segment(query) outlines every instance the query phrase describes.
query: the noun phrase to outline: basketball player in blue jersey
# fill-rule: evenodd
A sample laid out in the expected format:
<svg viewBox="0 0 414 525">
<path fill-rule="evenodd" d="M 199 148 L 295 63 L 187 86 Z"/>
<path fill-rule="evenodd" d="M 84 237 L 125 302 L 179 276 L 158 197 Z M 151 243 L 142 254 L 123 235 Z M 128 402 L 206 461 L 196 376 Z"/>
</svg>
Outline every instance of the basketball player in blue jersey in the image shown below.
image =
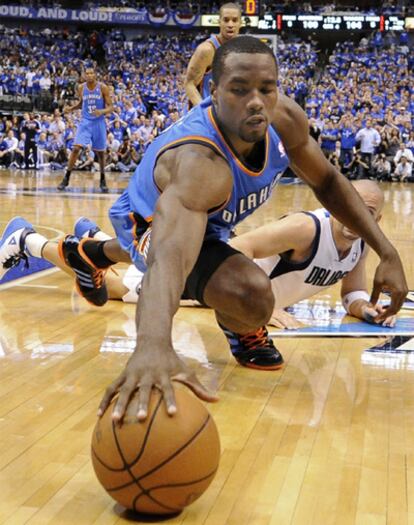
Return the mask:
<svg viewBox="0 0 414 525">
<path fill-rule="evenodd" d="M 212 77 L 212 65 L 215 52 L 223 43 L 239 35 L 241 24 L 241 10 L 239 5 L 231 2 L 222 5 L 219 12 L 219 23 L 220 31 L 218 35 L 212 35 L 206 40 L 198 45 L 188 64 L 185 81 L 185 90 L 191 107 L 196 106 L 203 99 L 210 95 L 209 83 Z"/>
<path fill-rule="evenodd" d="M 308 212 L 297 212 L 233 238 L 229 241 L 232 246 L 256 262 L 270 278 L 275 302 L 273 313 L 268 324 L 281 328 L 296 329 L 302 324 L 284 309 L 340 283 L 342 302 L 348 314 L 370 323 L 374 322 L 379 313 L 385 311 L 382 304 L 371 305 L 366 276 L 366 261 L 368 250 L 363 240 L 341 224 L 324 208 Z M 59 257 L 58 244 L 37 233 L 27 221 L 17 217 L 10 222 L 0 239 L 0 279 L 13 266 L 29 255 L 40 257 L 54 264 L 73 277 L 73 272 Z M 138 303 L 143 274 L 132 264 L 126 271 L 118 268 L 116 273 L 109 272 L 106 278 L 109 299 L 131 303 Z M 375 181 L 359 180 L 352 183 L 376 221 L 380 221 L 384 198 L 383 192 Z M 75 224 L 74 233 L 78 238 L 87 237 L 99 240 L 110 240 L 110 236 L 100 230 L 97 224 L 82 216 Z M 395 326 L 396 316 L 389 316 L 381 324 L 390 327 Z M 196 301 L 182 300 L 180 304 L 186 306 L 200 305 Z M 22 229 L 26 230 L 23 242 L 19 233 Z"/>
<path fill-rule="evenodd" d="M 205 100 L 155 139 L 145 153 L 128 187 L 111 209 L 110 216 L 118 239 L 97 241 L 68 236 L 60 242 L 61 257 L 75 272 L 78 291 L 93 304 L 104 305 L 108 298 L 104 277 L 106 270 L 115 262 L 132 260 L 139 269 L 146 271 L 137 308 L 137 346 L 124 371 L 106 391 L 98 413 L 102 414 L 114 395 L 119 392 L 113 415 L 114 421 L 121 420 L 133 392 L 139 386 L 139 419 L 145 419 L 152 386 L 157 385 L 162 389 L 168 414 L 175 414 L 176 407 L 171 378 L 183 382 L 204 400 L 212 401 L 217 398 L 205 389 L 174 351 L 171 339 L 172 321 L 182 296 L 199 301 L 214 309 L 218 321 L 229 341 L 232 352 L 239 363 L 248 367 L 269 370 L 280 368 L 284 360 L 268 336 L 265 327 L 273 312 L 274 300 L 269 278 L 253 261 L 227 244 L 231 229 L 265 202 L 288 164 L 311 188 L 320 201 L 344 226 L 365 240 L 380 257 L 370 301 L 375 305 L 383 288 L 391 293 L 391 304 L 375 319 L 380 322 L 399 311 L 407 293 L 407 283 L 398 253 L 385 237 L 351 184 L 327 161 L 317 144 L 309 135 L 306 115 L 294 101 L 277 92 L 277 63 L 271 49 L 259 40 L 250 36 L 242 36 L 228 41 L 219 48 L 214 57 L 210 99 Z"/>
<path fill-rule="evenodd" d="M 105 120 L 105 115 L 112 113 L 113 107 L 109 88 L 104 84 L 97 81 L 95 69 L 92 67 L 87 67 L 84 74 L 86 81 L 78 87 L 78 94 L 79 100 L 76 104 L 64 108 L 63 112 L 68 113 L 80 109 L 82 110 L 82 116 L 74 141 L 74 145 L 68 162 L 68 166 L 65 175 L 57 189 L 63 191 L 69 184 L 70 176 L 80 153 L 83 148 L 91 144 L 93 150 L 97 156 L 100 169 L 100 190 L 104 193 L 108 192 L 104 173 L 105 162 L 106 138 L 107 134 Z"/>
</svg>

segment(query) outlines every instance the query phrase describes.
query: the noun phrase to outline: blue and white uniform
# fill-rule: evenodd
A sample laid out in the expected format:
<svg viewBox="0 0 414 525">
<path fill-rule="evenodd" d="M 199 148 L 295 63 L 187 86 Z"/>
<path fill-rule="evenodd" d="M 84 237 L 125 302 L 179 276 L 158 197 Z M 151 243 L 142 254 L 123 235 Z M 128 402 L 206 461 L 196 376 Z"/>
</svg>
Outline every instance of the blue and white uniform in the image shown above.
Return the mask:
<svg viewBox="0 0 414 525">
<path fill-rule="evenodd" d="M 227 161 L 231 169 L 233 177 L 233 187 L 231 193 L 219 209 L 210 211 L 206 231 L 206 239 L 215 239 L 227 241 L 234 226 L 251 214 L 269 198 L 275 185 L 287 167 L 289 162 L 281 141 L 274 128 L 270 126 L 262 143 L 263 151 L 263 159 L 259 170 L 246 165 L 238 157 L 219 129 L 209 97 L 194 108 L 184 117 L 162 133 L 148 147 L 127 188 L 110 210 L 110 217 L 120 243 L 123 249 L 128 251 L 135 264 L 141 271 L 145 271 L 145 257 L 148 247 L 151 221 L 160 192 L 154 180 L 154 173 L 157 162 L 161 155 L 169 150 L 185 144 L 201 144 L 211 149 Z"/>
<path fill-rule="evenodd" d="M 324 209 L 318 209 L 312 212 L 304 212 L 315 221 L 316 231 L 311 254 L 304 262 L 292 262 L 286 254 L 279 254 L 263 259 L 254 260 L 265 272 L 271 280 L 272 289 L 275 297 L 275 308 L 280 309 L 294 304 L 302 300 L 306 299 L 335 284 L 353 270 L 360 260 L 364 252 L 364 241 L 360 239 L 355 240 L 348 254 L 341 259 L 339 255 L 333 238 L 329 212 Z"/>
<path fill-rule="evenodd" d="M 209 82 L 212 77 L 212 68 L 210 65 L 206 70 L 202 79 L 200 83 L 197 87 L 203 99 L 204 99 L 210 96 Z M 216 35 L 212 35 L 205 41 L 212 45 L 215 51 L 221 46 L 221 42 Z"/>
<path fill-rule="evenodd" d="M 97 117 L 93 115 L 93 111 L 105 108 L 105 102 L 100 83 L 97 83 L 93 90 L 89 90 L 86 83 L 84 83 L 82 95 L 82 117 L 78 127 L 74 141 L 74 145 L 78 145 L 85 147 L 91 144 L 93 150 L 102 151 L 106 149 L 106 131 L 105 116 L 103 115 Z"/>
</svg>

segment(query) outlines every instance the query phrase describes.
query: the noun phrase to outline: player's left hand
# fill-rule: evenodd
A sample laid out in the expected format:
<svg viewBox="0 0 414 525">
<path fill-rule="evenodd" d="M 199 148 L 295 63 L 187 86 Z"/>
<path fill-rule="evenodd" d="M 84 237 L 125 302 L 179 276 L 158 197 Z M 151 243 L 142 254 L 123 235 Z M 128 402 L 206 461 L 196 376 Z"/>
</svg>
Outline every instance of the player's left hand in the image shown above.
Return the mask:
<svg viewBox="0 0 414 525">
<path fill-rule="evenodd" d="M 369 323 L 377 324 L 377 319 L 380 315 L 384 313 L 386 309 L 383 305 L 378 303 L 374 307 L 371 303 L 367 303 L 361 307 L 361 311 L 363 320 Z M 389 327 L 391 328 L 395 326 L 397 315 L 392 315 L 387 317 L 382 322 L 378 322 L 383 326 Z"/>
<path fill-rule="evenodd" d="M 268 323 L 269 325 L 277 327 L 277 328 L 293 330 L 305 326 L 301 322 L 297 320 L 294 316 L 282 309 L 274 309 L 271 318 Z"/>
<path fill-rule="evenodd" d="M 383 311 L 376 316 L 375 323 L 380 324 L 388 318 L 395 315 L 399 311 L 403 304 L 408 292 L 408 288 L 401 260 L 400 260 L 396 249 L 382 258 L 376 270 L 374 280 L 374 284 L 370 300 L 371 305 L 376 306 L 381 292 L 384 291 L 389 292 L 391 296 L 391 301 L 389 305 L 383 309 Z"/>
<path fill-rule="evenodd" d="M 96 111 L 95 109 L 92 113 L 92 114 L 94 117 L 98 117 L 102 115 L 102 113 L 103 115 L 102 110 L 98 109 Z"/>
</svg>

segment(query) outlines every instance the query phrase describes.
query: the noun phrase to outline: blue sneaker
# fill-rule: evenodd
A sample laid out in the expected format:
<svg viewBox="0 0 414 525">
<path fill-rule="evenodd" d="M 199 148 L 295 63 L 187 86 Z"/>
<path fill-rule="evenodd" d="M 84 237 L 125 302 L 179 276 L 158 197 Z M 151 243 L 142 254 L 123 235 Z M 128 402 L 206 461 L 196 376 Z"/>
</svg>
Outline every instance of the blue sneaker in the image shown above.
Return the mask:
<svg viewBox="0 0 414 525">
<path fill-rule="evenodd" d="M 80 239 L 83 238 L 92 238 L 100 231 L 101 231 L 99 227 L 96 223 L 89 219 L 85 217 L 79 217 L 75 223 L 74 228 L 74 235 Z"/>
<path fill-rule="evenodd" d="M 223 331 L 230 345 L 231 352 L 239 364 L 246 367 L 261 370 L 276 370 L 281 368 L 284 362 L 283 357 L 274 345 L 272 340 L 269 336 L 266 327 L 260 327 L 257 331 L 242 335 L 236 333 L 231 331 L 219 324 Z"/>
<path fill-rule="evenodd" d="M 25 242 L 27 235 L 35 232 L 35 231 L 30 223 L 21 217 L 14 217 L 7 225 L 0 240 L 0 278 L 2 278 L 7 271 L 19 264 L 21 260 L 25 261 L 26 266 L 28 266 L 28 256 L 31 255 L 28 251 Z"/>
</svg>

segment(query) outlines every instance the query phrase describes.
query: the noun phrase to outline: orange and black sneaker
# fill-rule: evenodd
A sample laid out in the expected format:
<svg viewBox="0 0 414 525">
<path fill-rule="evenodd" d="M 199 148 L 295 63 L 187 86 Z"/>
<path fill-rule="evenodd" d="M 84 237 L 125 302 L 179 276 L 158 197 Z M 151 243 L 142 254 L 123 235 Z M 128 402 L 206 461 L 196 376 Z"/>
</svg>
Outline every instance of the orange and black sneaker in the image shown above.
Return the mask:
<svg viewBox="0 0 414 525">
<path fill-rule="evenodd" d="M 220 325 L 230 345 L 231 352 L 239 364 L 246 367 L 262 370 L 276 370 L 281 368 L 284 362 L 283 358 L 279 351 L 277 350 L 268 334 L 266 327 L 262 327 L 255 331 L 242 335 L 235 333 Z"/>
<path fill-rule="evenodd" d="M 72 269 L 76 276 L 76 286 L 80 295 L 86 299 L 90 303 L 96 306 L 102 306 L 108 301 L 108 294 L 105 282 L 105 276 L 107 269 L 98 268 L 86 254 L 83 248 L 83 244 L 91 240 L 87 238 L 80 240 L 75 236 L 68 235 L 60 241 L 58 247 L 60 256 L 64 263 Z"/>
</svg>

